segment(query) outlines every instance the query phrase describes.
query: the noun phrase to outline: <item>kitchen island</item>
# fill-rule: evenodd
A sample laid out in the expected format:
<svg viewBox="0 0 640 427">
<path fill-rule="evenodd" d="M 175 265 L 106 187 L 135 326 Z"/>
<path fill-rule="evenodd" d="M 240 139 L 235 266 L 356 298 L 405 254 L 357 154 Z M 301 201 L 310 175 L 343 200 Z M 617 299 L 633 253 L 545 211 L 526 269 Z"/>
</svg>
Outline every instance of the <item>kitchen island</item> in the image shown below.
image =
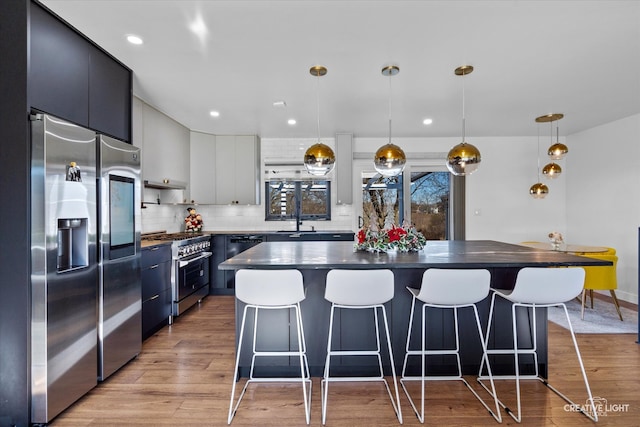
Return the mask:
<svg viewBox="0 0 640 427">
<path fill-rule="evenodd" d="M 555 251 L 543 250 L 494 241 L 429 241 L 422 251 L 407 253 L 372 253 L 355 251 L 353 242 L 272 242 L 262 243 L 220 264 L 219 268 L 224 270 L 253 269 L 297 269 L 302 272 L 306 291 L 306 298 L 301 305 L 307 344 L 307 355 L 312 376 L 321 376 L 325 361 L 330 309 L 330 303 L 324 299 L 326 273 L 332 269 L 390 269 L 394 272 L 395 296 L 387 305 L 396 368 L 401 369 L 404 356 L 411 299 L 406 286 L 419 288 L 424 271 L 429 268 L 487 268 L 491 273 L 491 287 L 512 290 L 518 270 L 524 267 L 561 267 L 611 265 L 608 261 L 598 260 Z M 357 309 L 341 313 L 334 323 L 334 336 L 342 345 L 357 349 L 375 344 L 375 335 L 370 324 L 372 314 Z M 261 314 L 260 324 L 270 325 L 260 331 L 263 339 L 257 343 L 267 349 L 280 349 L 295 345 L 295 334 L 294 323 L 287 313 L 269 311 Z M 471 311 L 463 310 L 459 316 L 461 327 L 461 355 L 464 374 L 476 374 L 481 356 L 481 347 Z M 434 346 L 449 347 L 454 346 L 453 317 L 450 310 L 432 309 L 427 312 L 427 331 Z M 499 320 L 489 346 L 508 346 L 511 341 L 510 307 L 504 300 L 496 308 L 496 315 Z M 353 375 L 369 374 L 375 369 L 377 361 L 372 357 L 370 362 L 343 357 L 335 365 L 336 374 Z M 537 309 L 539 364 L 541 374 L 547 376 L 547 309 Z M 296 361 L 273 358 L 268 365 L 256 370 L 256 374 L 274 375 L 296 374 Z M 453 358 L 437 356 L 429 359 L 429 374 L 450 373 L 456 364 Z M 494 373 L 512 372 L 512 361 L 507 357 L 499 357 L 492 361 Z M 484 329 L 488 318 L 489 302 L 489 297 L 477 305 Z M 521 345 L 528 345 L 526 337 L 531 337 L 527 321 L 519 321 Z M 248 351 L 241 359 L 241 376 L 248 376 L 250 356 Z M 239 329 L 244 305 L 236 300 L 236 330 Z M 251 330 L 246 330 L 244 346 L 250 346 Z M 419 333 L 412 340 L 412 348 L 419 347 Z M 519 315 L 525 320 L 530 319 L 530 313 L 523 310 Z M 524 366 L 524 371 L 534 368 L 531 360 L 529 366 Z M 410 369 L 420 368 L 414 365 Z"/>
</svg>

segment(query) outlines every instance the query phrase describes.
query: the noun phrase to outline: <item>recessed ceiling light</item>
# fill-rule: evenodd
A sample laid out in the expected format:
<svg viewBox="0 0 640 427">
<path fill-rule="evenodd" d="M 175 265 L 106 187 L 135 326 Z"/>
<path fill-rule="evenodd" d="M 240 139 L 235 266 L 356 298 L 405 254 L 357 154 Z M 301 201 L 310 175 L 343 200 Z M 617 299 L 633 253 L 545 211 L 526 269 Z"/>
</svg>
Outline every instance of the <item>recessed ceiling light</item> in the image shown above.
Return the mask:
<svg viewBox="0 0 640 427">
<path fill-rule="evenodd" d="M 192 32 L 201 37 L 205 36 L 208 32 L 208 30 L 201 16 L 198 16 L 195 20 L 190 23 L 189 27 Z"/>
<path fill-rule="evenodd" d="M 433 123 L 433 119 L 429 118 L 427 118 L 423 120 L 423 124 L 426 125 L 431 125 Z"/>
<path fill-rule="evenodd" d="M 274 101 L 273 104 L 274 107 L 286 107 L 286 102 L 281 100 L 282 101 Z"/>
<path fill-rule="evenodd" d="M 210 116 L 215 117 L 219 117 L 220 113 L 217 111 L 210 111 Z"/>
<path fill-rule="evenodd" d="M 133 35 L 127 35 L 127 41 L 132 44 L 139 45 L 143 44 L 143 40 L 139 36 Z"/>
<path fill-rule="evenodd" d="M 289 125 L 294 125 L 296 124 L 296 120 L 294 119 L 289 119 L 288 122 Z"/>
</svg>

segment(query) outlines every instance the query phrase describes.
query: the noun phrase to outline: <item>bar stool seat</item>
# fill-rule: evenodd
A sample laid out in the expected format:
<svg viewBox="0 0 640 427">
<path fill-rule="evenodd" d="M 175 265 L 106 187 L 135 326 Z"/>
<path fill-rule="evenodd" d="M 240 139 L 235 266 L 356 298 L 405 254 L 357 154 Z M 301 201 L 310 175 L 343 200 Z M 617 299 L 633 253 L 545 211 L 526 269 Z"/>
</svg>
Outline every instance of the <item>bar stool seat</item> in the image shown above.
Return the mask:
<svg viewBox="0 0 640 427">
<path fill-rule="evenodd" d="M 331 308 L 327 349 L 323 380 L 321 382 L 322 408 L 322 424 L 326 423 L 326 417 L 329 382 L 370 381 L 383 381 L 400 424 L 403 423 L 393 356 L 386 311 L 383 304 L 391 300 L 394 295 L 394 276 L 392 270 L 346 270 L 336 269 L 328 272 L 326 280 L 325 299 L 331 302 Z M 333 322 L 336 309 L 373 309 L 377 348 L 370 350 L 332 350 L 332 344 Z M 379 376 L 365 377 L 330 377 L 330 362 L 332 356 L 377 356 Z M 384 376 L 381 355 L 380 336 L 378 316 L 378 309 L 382 314 L 386 339 L 395 390 L 395 400 L 387 381 Z"/>
<path fill-rule="evenodd" d="M 235 365 L 228 419 L 230 425 L 249 384 L 261 382 L 289 382 L 298 381 L 302 384 L 306 423 L 310 423 L 311 393 L 312 382 L 309 372 L 303 326 L 300 307 L 300 302 L 305 299 L 302 274 L 297 270 L 247 270 L 237 270 L 235 277 L 235 290 L 237 299 L 246 304 L 243 311 Z M 259 351 L 256 347 L 256 340 L 260 323 L 258 316 L 260 310 L 294 310 L 297 334 L 297 350 L 269 351 Z M 257 357 L 280 357 L 282 356 L 298 356 L 300 367 L 300 377 L 269 378 L 261 377 L 254 377 L 255 362 Z M 236 385 L 239 375 L 239 366 L 247 313 L 249 308 L 254 308 L 252 359 L 249 378 L 246 382 L 234 407 Z"/>
<path fill-rule="evenodd" d="M 419 421 L 424 424 L 425 388 L 425 381 L 462 381 L 497 422 L 502 422 L 500 411 L 486 351 L 486 345 L 476 304 L 486 298 L 489 294 L 491 276 L 488 270 L 482 269 L 438 269 L 432 268 L 424 272 L 420 289 L 406 287 L 412 296 L 412 303 L 410 313 L 406 345 L 406 350 L 400 383 Z M 482 348 L 482 363 L 487 363 L 495 411 L 491 409 L 472 387 L 463 376 L 460 355 L 460 344 L 458 316 L 458 311 L 464 308 L 471 308 L 474 314 L 479 338 Z M 455 348 L 427 350 L 426 345 L 427 332 L 426 325 L 426 308 L 437 309 L 451 309 L 453 313 L 455 334 Z M 454 355 L 457 363 L 457 374 L 429 376 L 425 372 L 428 361 L 425 356 L 440 356 L 443 355 Z M 422 301 L 421 320 L 421 348 L 417 350 L 410 349 L 411 338 L 416 300 Z M 421 381 L 421 400 L 419 411 L 405 384 L 412 381 Z M 421 356 L 421 375 L 407 375 L 407 365 L 410 356 Z"/>
<path fill-rule="evenodd" d="M 498 298 L 511 302 L 513 348 L 503 349 L 488 349 L 487 354 L 492 355 L 513 355 L 515 375 L 493 375 L 493 379 L 508 379 L 515 380 L 517 405 L 517 415 L 500 400 L 500 404 L 516 422 L 521 423 L 521 399 L 520 380 L 534 379 L 540 381 L 551 390 L 574 408 L 576 412 L 581 412 L 593 421 L 597 422 L 598 418 L 585 370 L 576 339 L 565 303 L 577 297 L 583 290 L 585 275 L 584 269 L 579 267 L 563 268 L 553 268 L 527 267 L 519 271 L 512 291 L 493 289 L 490 308 L 489 321 L 485 342 L 488 346 L 496 302 Z M 536 309 L 557 306 L 564 308 L 571 336 L 587 393 L 589 405 L 576 404 L 550 384 L 547 379 L 540 376 L 537 351 Z M 532 316 L 531 348 L 519 348 L 518 343 L 518 329 L 516 311 L 517 307 L 524 307 L 531 310 Z M 519 355 L 532 355 L 536 373 L 532 375 L 520 375 Z M 482 375 L 484 366 L 481 366 L 478 381 L 487 389 L 482 381 L 487 377 Z M 592 413 L 585 411 L 583 406 L 590 406 Z"/>
</svg>

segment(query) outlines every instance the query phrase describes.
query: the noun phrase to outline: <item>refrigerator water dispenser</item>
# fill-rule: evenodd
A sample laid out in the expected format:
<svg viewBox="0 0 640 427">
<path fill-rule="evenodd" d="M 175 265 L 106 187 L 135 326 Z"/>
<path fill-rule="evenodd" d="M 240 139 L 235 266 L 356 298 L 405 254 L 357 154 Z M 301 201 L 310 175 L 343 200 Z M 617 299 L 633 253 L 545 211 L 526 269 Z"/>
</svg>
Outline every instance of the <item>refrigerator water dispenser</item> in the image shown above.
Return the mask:
<svg viewBox="0 0 640 427">
<path fill-rule="evenodd" d="M 71 219 L 58 219 L 57 240 L 58 249 L 57 264 L 57 272 L 63 272 L 80 268 L 87 267 L 89 264 L 88 254 L 89 244 L 87 224 L 87 218 L 75 218 Z"/>
</svg>

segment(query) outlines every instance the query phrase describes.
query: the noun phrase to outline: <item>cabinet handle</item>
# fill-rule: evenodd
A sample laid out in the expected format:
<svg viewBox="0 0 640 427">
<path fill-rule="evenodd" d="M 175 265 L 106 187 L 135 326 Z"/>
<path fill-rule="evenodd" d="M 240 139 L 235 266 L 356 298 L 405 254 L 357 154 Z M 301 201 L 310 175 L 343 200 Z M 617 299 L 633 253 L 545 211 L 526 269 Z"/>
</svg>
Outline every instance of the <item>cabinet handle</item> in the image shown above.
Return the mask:
<svg viewBox="0 0 640 427">
<path fill-rule="evenodd" d="M 148 268 L 150 269 L 155 269 L 159 267 L 159 264 L 155 264 L 157 265 L 153 265 Z"/>
<path fill-rule="evenodd" d="M 153 247 L 149 250 L 153 251 L 156 251 L 160 249 L 160 247 L 158 246 L 154 247 Z"/>
<path fill-rule="evenodd" d="M 159 298 L 159 294 L 157 294 L 155 295 L 149 299 L 149 301 L 154 300 L 158 298 Z"/>
</svg>

